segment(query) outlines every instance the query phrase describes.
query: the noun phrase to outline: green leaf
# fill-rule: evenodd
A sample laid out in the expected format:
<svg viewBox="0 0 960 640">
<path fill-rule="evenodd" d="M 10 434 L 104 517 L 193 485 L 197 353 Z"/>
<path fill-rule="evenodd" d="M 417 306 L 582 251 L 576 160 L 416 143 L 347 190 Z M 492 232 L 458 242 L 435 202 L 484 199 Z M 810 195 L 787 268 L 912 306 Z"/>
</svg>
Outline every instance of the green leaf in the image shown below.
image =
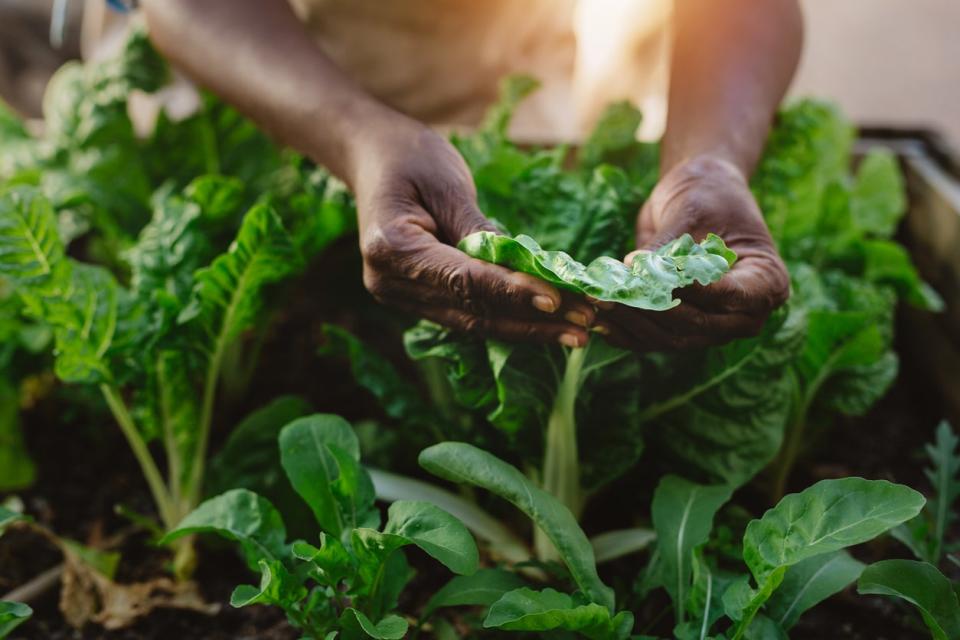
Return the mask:
<svg viewBox="0 0 960 640">
<path fill-rule="evenodd" d="M 356 560 L 339 540 L 326 534 L 320 533 L 321 546 L 318 548 L 303 541 L 295 541 L 292 546 L 292 552 L 295 557 L 313 565 L 311 575 L 319 582 L 338 589 L 340 581 L 352 576 L 356 570 Z"/>
<path fill-rule="evenodd" d="M 192 301 L 179 316 L 180 323 L 198 322 L 207 336 L 211 354 L 220 353 L 257 319 L 261 306 L 261 291 L 265 285 L 278 281 L 298 271 L 301 266 L 301 258 L 276 213 L 267 206 L 257 205 L 246 214 L 236 239 L 227 252 L 216 258 L 210 266 L 196 272 Z"/>
<path fill-rule="evenodd" d="M 890 237 L 896 229 L 897 224 L 906 211 L 906 199 L 904 183 L 895 154 L 886 149 L 871 149 L 863 159 L 858 169 L 852 192 L 851 204 L 854 223 L 866 232 L 883 237 Z"/>
<path fill-rule="evenodd" d="M 374 507 L 375 494 L 370 476 L 360 465 L 359 443 L 350 424 L 338 416 L 327 414 L 316 414 L 293 421 L 282 430 L 279 441 L 282 465 L 292 485 L 311 509 L 323 530 L 341 539 L 357 527 L 376 526 L 380 518 Z"/>
<path fill-rule="evenodd" d="M 440 608 L 456 606 L 481 606 L 488 607 L 501 598 L 506 592 L 514 590 L 524 586 L 524 581 L 515 573 L 501 569 L 486 568 L 479 570 L 471 575 L 456 576 L 434 594 L 428 601 L 420 618 L 425 620 L 431 616 L 433 612 Z"/>
<path fill-rule="evenodd" d="M 421 452 L 419 460 L 422 467 L 433 474 L 454 482 L 473 485 L 487 490 L 509 501 L 526 514 L 548 537 L 566 564 L 575 582 L 590 600 L 613 610 L 613 591 L 603 583 L 597 574 L 593 549 L 571 512 L 554 498 L 534 485 L 515 468 L 492 455 L 468 444 L 448 442 L 435 445 Z"/>
<path fill-rule="evenodd" d="M 197 533 L 214 533 L 226 539 L 236 542 L 241 546 L 248 565 L 253 571 L 259 571 L 259 561 L 282 561 L 290 556 L 286 542 L 286 532 L 282 518 L 268 501 L 252 492 L 242 489 L 236 489 L 205 501 L 182 520 L 180 524 L 159 542 L 165 544 L 182 537 Z"/>
<path fill-rule="evenodd" d="M 299 579 L 290 573 L 280 561 L 261 559 L 259 563 L 261 578 L 259 587 L 244 585 L 237 586 L 231 596 L 230 601 L 231 606 L 238 608 L 255 604 L 265 604 L 278 606 L 288 610 L 292 608 L 307 596 L 307 590 Z"/>
<path fill-rule="evenodd" d="M 17 628 L 21 624 L 31 617 L 33 611 L 28 605 L 17 602 L 0 601 L 0 638 L 5 638 Z"/>
<path fill-rule="evenodd" d="M 607 106 L 601 115 L 594 129 L 582 146 L 579 153 L 579 159 L 582 164 L 591 168 L 596 166 L 602 162 L 609 162 L 611 157 L 630 149 L 637 144 L 637 132 L 642 120 L 642 114 L 637 108 L 628 102 L 623 101 Z"/>
<path fill-rule="evenodd" d="M 65 277 L 64 247 L 58 235 L 56 218 L 49 202 L 35 189 L 28 187 L 15 187 L 0 192 L 0 275 L 10 278 L 19 286 L 34 288 L 45 293 L 55 293 Z"/>
<path fill-rule="evenodd" d="M 803 613 L 829 597 L 841 591 L 858 579 L 865 565 L 851 557 L 846 551 L 841 551 L 809 557 L 790 567 L 787 571 L 783 581 L 768 603 L 765 610 L 767 615 L 785 629 L 789 629 L 795 625 Z"/>
<path fill-rule="evenodd" d="M 28 487 L 33 483 L 36 477 L 36 468 L 25 446 L 21 429 L 19 401 L 17 389 L 5 379 L 0 378 L 0 492 L 9 492 Z"/>
<path fill-rule="evenodd" d="M 617 640 L 629 637 L 633 624 L 633 616 L 628 612 L 622 612 L 613 617 L 608 608 L 596 603 L 577 603 L 571 596 L 548 588 L 538 592 L 528 588 L 521 588 L 506 593 L 491 606 L 483 624 L 485 628 L 496 628 L 508 631 L 523 631 L 546 632 L 560 630 L 574 631 L 593 640 Z"/>
<path fill-rule="evenodd" d="M 238 488 L 248 489 L 266 498 L 284 515 L 284 519 L 292 534 L 306 536 L 316 529 L 312 513 L 291 485 L 282 468 L 278 440 L 282 428 L 294 420 L 312 412 L 310 404 L 298 396 L 280 396 L 268 404 L 250 413 L 232 429 L 226 443 L 212 459 L 206 485 L 208 494 L 214 495 Z"/>
<path fill-rule="evenodd" d="M 479 559 L 477 547 L 473 537 L 461 522 L 446 512 L 430 503 L 418 501 L 399 500 L 390 505 L 384 535 L 399 537 L 418 547 L 455 573 L 468 576 L 477 570 Z"/>
<path fill-rule="evenodd" d="M 858 582 L 858 592 L 862 594 L 893 596 L 903 599 L 917 607 L 931 632 L 934 640 L 950 640 L 960 637 L 960 606 L 957 595 L 948 579 L 931 564 L 922 562 L 907 560 L 885 560 L 873 564 L 864 569 Z"/>
<path fill-rule="evenodd" d="M 661 565 L 661 575 L 662 585 L 667 591 L 673 602 L 678 625 L 683 623 L 694 563 L 693 553 L 695 548 L 706 542 L 712 529 L 715 513 L 731 498 L 732 490 L 729 486 L 707 486 L 695 484 L 677 476 L 668 475 L 662 478 L 655 490 L 651 510 Z"/>
<path fill-rule="evenodd" d="M 907 487 L 882 480 L 868 480 L 853 477 L 834 480 L 823 480 L 799 493 L 786 496 L 760 519 L 749 522 L 744 536 L 743 557 L 758 585 L 758 591 L 750 593 L 742 614 L 732 611 L 734 619 L 738 620 L 734 640 L 741 638 L 759 609 L 781 584 L 788 568 L 806 559 L 867 541 L 914 517 L 923 507 L 925 500 L 921 494 Z"/>
<path fill-rule="evenodd" d="M 934 563 L 939 562 L 948 528 L 959 517 L 953 506 L 960 497 L 960 439 L 953 431 L 947 421 L 942 421 L 937 428 L 935 444 L 925 446 L 932 466 L 924 471 L 934 489 L 934 495 L 927 504 L 927 510 L 932 518 L 933 528 L 931 532 L 934 544 L 932 559 Z"/>
<path fill-rule="evenodd" d="M 735 260 L 735 254 L 727 248 L 719 237 L 711 234 L 699 245 L 688 234 L 654 251 L 638 254 L 630 268 L 615 258 L 600 257 L 584 267 L 563 251 L 544 251 L 531 236 L 522 235 L 512 238 L 488 232 L 477 232 L 463 239 L 458 247 L 470 256 L 536 276 L 563 289 L 590 296 L 602 301 L 616 302 L 640 309 L 667 310 L 681 303 L 672 296 L 674 290 L 695 283 L 707 285 L 717 281 L 729 270 Z"/>
<path fill-rule="evenodd" d="M 408 629 L 408 623 L 401 617 L 394 615 L 388 616 L 374 624 L 365 614 L 349 606 L 344 611 L 340 618 L 344 640 L 361 640 L 365 638 L 373 638 L 377 640 L 399 640 L 405 637 Z"/>
<path fill-rule="evenodd" d="M 24 522 L 29 520 L 29 518 L 18 512 L 0 506 L 0 535 L 2 535 L 9 526 L 17 522 Z"/>
</svg>

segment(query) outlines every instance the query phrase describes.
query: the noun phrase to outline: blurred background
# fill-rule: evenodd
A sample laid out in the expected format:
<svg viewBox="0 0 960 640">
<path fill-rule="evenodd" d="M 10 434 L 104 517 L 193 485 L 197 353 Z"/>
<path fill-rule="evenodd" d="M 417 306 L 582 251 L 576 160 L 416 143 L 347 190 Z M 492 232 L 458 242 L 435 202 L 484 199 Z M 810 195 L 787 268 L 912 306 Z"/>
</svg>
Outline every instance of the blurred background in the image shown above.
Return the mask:
<svg viewBox="0 0 960 640">
<path fill-rule="evenodd" d="M 792 94 L 833 98 L 857 122 L 865 126 L 928 129 L 941 134 L 953 148 L 960 148 L 960 36 L 960 3 L 956 0 L 804 0 L 806 47 Z M 0 0 L 0 95 L 24 115 L 39 116 L 43 89 L 50 74 L 65 60 L 78 56 L 99 38 L 106 15 L 103 0 Z M 608 0 L 583 4 L 593 15 L 579 15 L 583 22 L 623 26 L 622 9 L 630 4 L 632 15 L 662 16 L 667 0 Z M 629 52 L 608 52 L 610 38 L 597 38 L 586 54 L 629 56 Z M 54 23 L 53 38 L 58 47 L 51 46 L 51 14 L 58 5 L 64 7 L 62 30 Z M 658 119 L 659 105 L 641 103 L 650 120 Z"/>
</svg>

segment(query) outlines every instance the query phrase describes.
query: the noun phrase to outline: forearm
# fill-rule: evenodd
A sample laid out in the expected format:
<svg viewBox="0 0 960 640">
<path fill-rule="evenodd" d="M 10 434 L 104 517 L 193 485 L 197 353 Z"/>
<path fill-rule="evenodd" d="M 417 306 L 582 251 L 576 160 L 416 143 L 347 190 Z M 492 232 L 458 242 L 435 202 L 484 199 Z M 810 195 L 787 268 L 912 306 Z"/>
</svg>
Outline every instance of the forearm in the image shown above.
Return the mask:
<svg viewBox="0 0 960 640">
<path fill-rule="evenodd" d="M 682 161 L 707 154 L 731 162 L 747 177 L 758 161 L 774 115 L 796 68 L 802 44 L 802 21 L 797 0 L 675 0 L 674 37 L 670 84 L 668 122 L 662 145 L 661 168 L 663 174 Z"/>
<path fill-rule="evenodd" d="M 143 4 L 152 40 L 161 52 L 192 79 L 234 105 L 280 141 L 308 155 L 350 184 L 354 183 L 357 146 L 377 126 L 389 127 L 391 121 L 404 118 L 376 101 L 342 73 L 313 42 L 285 0 L 144 0 Z"/>
</svg>

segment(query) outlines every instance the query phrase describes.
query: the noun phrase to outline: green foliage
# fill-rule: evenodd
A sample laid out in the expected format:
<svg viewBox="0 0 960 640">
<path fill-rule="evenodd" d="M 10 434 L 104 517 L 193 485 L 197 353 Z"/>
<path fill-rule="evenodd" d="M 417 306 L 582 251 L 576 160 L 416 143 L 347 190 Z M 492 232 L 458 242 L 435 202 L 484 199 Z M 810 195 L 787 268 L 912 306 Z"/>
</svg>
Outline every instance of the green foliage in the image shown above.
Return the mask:
<svg viewBox="0 0 960 640">
<path fill-rule="evenodd" d="M 203 503 L 166 536 L 166 543 L 194 533 L 215 533 L 238 544 L 249 567 L 261 575 L 260 586 L 238 586 L 231 599 L 232 605 L 268 604 L 283 608 L 291 622 L 311 638 L 324 638 L 337 630 L 346 638 L 402 638 L 407 631 L 407 621 L 389 612 L 396 608 L 398 596 L 413 575 L 400 549 L 414 545 L 455 573 L 470 577 L 478 569 L 478 552 L 474 540 L 461 522 L 431 503 L 399 500 L 390 506 L 386 523 L 380 531 L 370 475 L 359 463 L 359 443 L 349 424 L 335 416 L 319 414 L 293 420 L 280 432 L 279 443 L 283 468 L 295 489 L 312 510 L 322 531 L 318 547 L 300 539 L 288 544 L 283 518 L 268 500 L 248 490 L 234 489 Z"/>
<path fill-rule="evenodd" d="M 485 628 L 496 628 L 508 631 L 523 631 L 546 632 L 560 630 L 573 631 L 592 640 L 622 640 L 629 637 L 633 624 L 633 615 L 624 611 L 612 617 L 610 610 L 598 604 L 590 602 L 579 603 L 571 596 L 548 588 L 538 592 L 528 588 L 521 588 L 506 593 L 492 605 L 483 624 Z"/>
<path fill-rule="evenodd" d="M 960 606 L 955 586 L 932 565 L 928 563 L 908 560 L 884 560 L 873 564 L 864 569 L 858 582 L 858 592 L 862 594 L 882 595 L 900 598 L 911 604 L 917 608 L 935 640 L 949 640 L 960 636 Z"/>
<path fill-rule="evenodd" d="M 15 602 L 0 601 L 0 638 L 5 638 L 17 628 L 21 624 L 31 617 L 33 610 L 26 604 Z"/>
</svg>

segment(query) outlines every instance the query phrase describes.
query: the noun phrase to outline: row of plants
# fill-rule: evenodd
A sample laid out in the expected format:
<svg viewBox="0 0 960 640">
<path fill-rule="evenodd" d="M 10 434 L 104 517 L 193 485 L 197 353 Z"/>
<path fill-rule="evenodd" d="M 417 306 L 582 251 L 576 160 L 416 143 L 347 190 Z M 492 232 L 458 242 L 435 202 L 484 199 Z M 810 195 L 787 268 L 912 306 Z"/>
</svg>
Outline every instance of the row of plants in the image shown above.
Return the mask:
<svg viewBox="0 0 960 640">
<path fill-rule="evenodd" d="M 161 90 L 169 71 L 139 31 L 115 60 L 93 66 L 69 65 L 56 74 L 45 96 L 43 135 L 32 135 L 9 113 L 0 112 L 0 395 L 1 489 L 28 487 L 35 472 L 23 447 L 17 407 L 55 393 L 92 415 L 108 410 L 141 468 L 157 513 L 138 516 L 172 554 L 171 573 L 184 582 L 194 573 L 196 536 L 212 532 L 235 542 L 260 585 L 237 587 L 230 603 L 277 605 L 308 638 L 388 638 L 519 633 L 596 638 L 785 638 L 804 612 L 854 583 L 860 593 L 897 596 L 914 605 L 934 638 L 960 638 L 959 586 L 947 577 L 960 476 L 957 438 L 945 423 L 930 448 L 929 498 L 887 480 L 829 479 L 787 495 L 791 472 L 804 446 L 841 416 L 863 416 L 897 378 L 893 315 L 898 302 L 936 312 L 943 304 L 892 236 L 907 207 L 902 177 L 891 153 L 872 150 L 851 173 L 853 128 L 832 105 L 801 100 L 781 111 L 751 185 L 791 274 L 791 298 L 756 337 L 693 352 L 636 354 L 593 335 L 585 348 L 504 343 L 462 335 L 423 320 L 405 331 L 402 341 L 412 364 L 394 362 L 342 327 L 328 325 L 319 357 L 347 362 L 357 383 L 379 401 L 382 418 L 366 438 L 339 416 L 315 413 L 302 398 L 281 397 L 242 420 L 211 460 L 211 433 L 257 376 L 262 346 L 274 319 L 296 303 L 288 289 L 328 244 L 352 231 L 353 205 L 347 190 L 317 166 L 275 146 L 233 110 L 207 95 L 196 115 L 175 123 L 162 113 L 149 135 L 137 135 L 127 112 L 130 93 Z M 581 148 L 525 149 L 507 136 L 512 110 L 536 85 L 530 78 L 510 78 L 479 131 L 452 139 L 473 173 L 481 208 L 504 232 L 469 235 L 459 247 L 469 255 L 547 280 L 565 290 L 658 313 L 676 306 L 675 289 L 720 280 L 737 259 L 719 237 L 681 238 L 626 265 L 615 258 L 633 248 L 633 220 L 657 180 L 658 146 L 635 140 L 641 114 L 628 104 L 611 105 Z M 433 593 L 404 593 L 415 574 L 403 548 L 417 548 L 457 575 Z M 847 548 L 889 534 L 918 558 L 862 563 Z M 588 535 L 592 504 L 624 490 L 619 528 Z M 754 519 L 736 496 L 748 484 L 763 491 L 771 507 Z M 24 605 L 0 603 L 0 638 L 29 614 Z M 672 616 L 673 624 L 649 617 L 651 604 Z M 0 530 L 23 516 L 4 510 Z M 65 386 L 49 383 L 50 369 Z"/>
</svg>

